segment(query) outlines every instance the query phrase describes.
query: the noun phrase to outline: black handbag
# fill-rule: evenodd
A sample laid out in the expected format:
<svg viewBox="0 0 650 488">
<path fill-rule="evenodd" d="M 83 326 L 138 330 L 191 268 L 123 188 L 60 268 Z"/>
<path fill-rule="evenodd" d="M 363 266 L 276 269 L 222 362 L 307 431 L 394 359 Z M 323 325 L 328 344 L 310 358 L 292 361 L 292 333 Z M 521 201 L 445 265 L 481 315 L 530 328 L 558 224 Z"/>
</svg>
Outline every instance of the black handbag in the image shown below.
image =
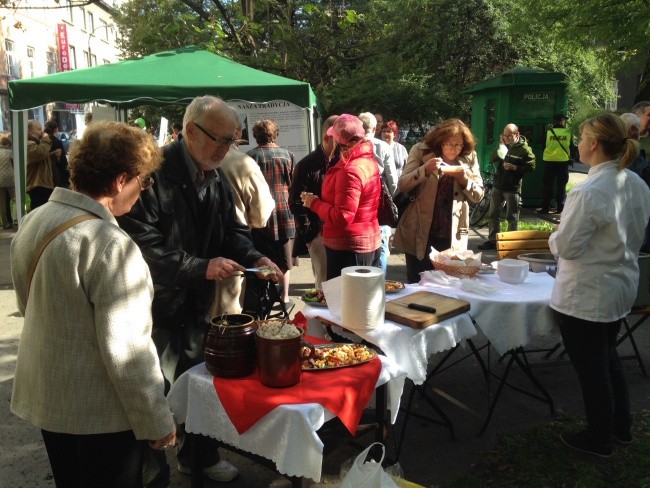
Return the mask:
<svg viewBox="0 0 650 488">
<path fill-rule="evenodd" d="M 395 228 L 397 225 L 399 218 L 398 209 L 392 198 L 389 190 L 383 178 L 381 178 L 382 188 L 378 209 L 377 217 L 380 226 L 385 225 Z"/>
<path fill-rule="evenodd" d="M 397 192 L 392 198 L 394 203 L 397 208 L 398 212 L 398 223 L 411 202 L 415 201 L 416 197 L 416 190 L 412 190 L 409 192 Z"/>
</svg>

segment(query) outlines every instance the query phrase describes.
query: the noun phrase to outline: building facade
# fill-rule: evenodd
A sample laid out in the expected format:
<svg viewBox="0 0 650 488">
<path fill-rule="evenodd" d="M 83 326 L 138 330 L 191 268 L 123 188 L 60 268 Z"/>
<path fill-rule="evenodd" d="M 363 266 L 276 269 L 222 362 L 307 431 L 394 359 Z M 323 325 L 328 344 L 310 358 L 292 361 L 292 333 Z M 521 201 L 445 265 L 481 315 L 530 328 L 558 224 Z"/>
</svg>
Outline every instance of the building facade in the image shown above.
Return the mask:
<svg viewBox="0 0 650 488">
<path fill-rule="evenodd" d="M 113 21 L 114 8 L 121 2 L 116 1 L 108 2 L 98 1 L 88 4 L 79 0 L 61 0 L 58 4 L 52 1 L 42 0 L 38 2 L 16 2 L 16 9 L 0 8 L 0 130 L 9 130 L 10 112 L 8 96 L 8 82 L 12 80 L 39 77 L 58 72 L 85 68 L 118 61 L 120 53 L 116 46 L 119 33 Z M 34 107 L 29 112 L 29 117 L 43 122 L 50 118 L 57 120 L 61 131 L 74 131 L 88 107 L 60 102 L 56 102 L 40 107 Z"/>
</svg>

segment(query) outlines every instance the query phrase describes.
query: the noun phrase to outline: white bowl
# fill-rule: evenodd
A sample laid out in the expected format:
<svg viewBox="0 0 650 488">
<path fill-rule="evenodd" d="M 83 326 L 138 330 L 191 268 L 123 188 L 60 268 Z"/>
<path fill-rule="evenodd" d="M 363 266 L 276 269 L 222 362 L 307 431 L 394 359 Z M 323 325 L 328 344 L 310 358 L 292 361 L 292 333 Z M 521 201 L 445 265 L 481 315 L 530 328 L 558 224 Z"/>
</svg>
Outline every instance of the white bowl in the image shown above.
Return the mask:
<svg viewBox="0 0 650 488">
<path fill-rule="evenodd" d="M 528 275 L 529 267 L 528 262 L 514 259 L 504 259 L 497 262 L 497 274 L 501 281 L 511 284 L 520 284 L 524 282 Z"/>
</svg>

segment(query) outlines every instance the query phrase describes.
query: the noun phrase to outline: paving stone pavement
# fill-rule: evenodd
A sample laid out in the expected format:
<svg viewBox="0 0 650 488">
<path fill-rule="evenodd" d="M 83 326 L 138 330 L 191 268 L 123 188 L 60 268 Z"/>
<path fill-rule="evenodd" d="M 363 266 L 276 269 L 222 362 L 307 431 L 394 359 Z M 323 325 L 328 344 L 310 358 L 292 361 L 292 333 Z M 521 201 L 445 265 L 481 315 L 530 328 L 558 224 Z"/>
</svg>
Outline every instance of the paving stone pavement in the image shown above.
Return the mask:
<svg viewBox="0 0 650 488">
<path fill-rule="evenodd" d="M 469 472 L 483 451 L 492 449 L 501 433 L 527 428 L 550 418 L 549 407 L 506 388 L 486 433 L 481 436 L 477 435 L 487 410 L 487 390 L 477 361 L 471 358 L 456 365 L 439 375 L 435 385 L 437 393 L 433 393 L 434 400 L 450 416 L 456 431 L 456 441 L 451 441 L 445 429 L 417 420 L 410 422 L 400 463 L 406 478 L 427 487 L 443 486 L 456 475 Z M 55 487 L 39 430 L 10 413 L 9 407 L 17 349 L 23 321 L 17 311 L 9 270 L 9 247 L 14 230 L 2 230 L 0 236 L 0 364 L 0 488 L 30 488 Z M 532 358 L 533 367 L 538 378 L 548 389 L 558 411 L 577 416 L 583 415 L 579 391 L 574 371 L 567 361 Z M 241 469 L 240 477 L 228 484 L 206 483 L 207 488 L 219 486 L 255 488 L 269 487 L 278 488 L 290 486 L 288 481 L 274 472 L 224 449 L 222 456 Z M 650 408 L 650 381 L 642 376 L 636 361 L 625 361 L 630 387 L 633 411 Z M 352 448 L 344 447 L 325 459 L 321 483 L 307 481 L 304 486 L 312 488 L 337 487 L 341 463 L 356 455 Z M 301 257 L 299 266 L 292 271 L 291 294 L 297 304 L 293 314 L 304 306 L 299 298 L 305 289 L 313 286 L 310 261 Z M 392 254 L 389 261 L 388 279 L 405 280 L 404 254 Z M 649 367 L 650 333 L 646 327 L 638 330 L 635 336 L 645 361 Z M 168 454 L 172 468 L 172 487 L 190 488 L 189 477 L 179 474 L 174 466 L 173 452 Z M 485 238 L 488 229 L 473 229 L 470 238 L 470 249 L 475 250 Z M 401 429 L 401 414 L 388 445 L 388 453 L 392 452 L 392 441 Z M 494 251 L 483 251 L 483 261 L 488 263 L 496 259 Z M 416 409 L 426 410 L 426 404 L 416 403 Z M 623 353 L 630 353 L 630 347 L 626 344 L 621 349 Z M 552 345 L 555 341 L 547 340 L 538 345 Z M 525 212 L 524 218 L 537 218 L 531 213 Z M 475 342 L 481 344 L 485 340 L 479 336 Z M 431 364 L 440 358 L 433 356 Z M 493 358 L 494 368 L 500 368 Z"/>
</svg>

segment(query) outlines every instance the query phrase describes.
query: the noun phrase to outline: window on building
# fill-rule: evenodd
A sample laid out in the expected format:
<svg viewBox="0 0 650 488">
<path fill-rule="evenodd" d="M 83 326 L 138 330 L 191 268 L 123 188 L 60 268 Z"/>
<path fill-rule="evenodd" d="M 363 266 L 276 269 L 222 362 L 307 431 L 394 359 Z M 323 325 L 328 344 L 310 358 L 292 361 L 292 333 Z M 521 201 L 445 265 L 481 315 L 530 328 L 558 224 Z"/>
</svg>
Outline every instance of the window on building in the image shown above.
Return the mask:
<svg viewBox="0 0 650 488">
<path fill-rule="evenodd" d="M 48 74 L 52 74 L 57 72 L 56 54 L 57 53 L 52 50 L 48 50 L 46 53 L 47 71 Z"/>
<path fill-rule="evenodd" d="M 91 59 L 91 65 L 93 66 L 97 66 L 97 58 L 95 54 L 92 54 Z"/>
<path fill-rule="evenodd" d="M 94 15 L 90 12 L 88 12 L 87 15 L 87 28 L 91 34 L 92 33 L 94 32 Z"/>
<path fill-rule="evenodd" d="M 103 59 L 103 64 L 110 64 L 110 61 L 106 59 Z"/>
<path fill-rule="evenodd" d="M 77 69 L 77 67 L 76 48 L 74 46 L 70 45 L 69 46 L 70 67 L 72 69 Z"/>
<path fill-rule="evenodd" d="M 5 39 L 5 47 L 7 63 L 7 72 L 10 79 L 16 79 L 20 78 L 20 67 L 17 56 L 14 49 L 14 42 L 8 39 Z"/>
<path fill-rule="evenodd" d="M 66 11 L 69 22 L 72 24 L 74 23 L 74 13 L 73 15 L 74 9 L 74 5 L 72 0 L 67 0 L 67 6 Z"/>
<path fill-rule="evenodd" d="M 102 28 L 102 39 L 107 42 L 108 42 L 109 36 L 109 32 L 108 25 L 106 21 L 102 19 L 100 19 L 100 24 Z"/>
<path fill-rule="evenodd" d="M 85 9 L 81 8 L 80 9 L 80 13 L 83 23 L 83 28 L 81 28 L 85 31 L 87 31 L 87 22 L 86 13 Z"/>
<path fill-rule="evenodd" d="M 34 76 L 35 78 L 35 51 L 33 47 L 27 47 L 27 55 L 28 63 L 29 77 L 33 78 Z"/>
<path fill-rule="evenodd" d="M 85 61 L 86 67 L 91 67 L 91 60 L 89 51 L 85 50 L 83 52 L 83 56 Z"/>
</svg>

